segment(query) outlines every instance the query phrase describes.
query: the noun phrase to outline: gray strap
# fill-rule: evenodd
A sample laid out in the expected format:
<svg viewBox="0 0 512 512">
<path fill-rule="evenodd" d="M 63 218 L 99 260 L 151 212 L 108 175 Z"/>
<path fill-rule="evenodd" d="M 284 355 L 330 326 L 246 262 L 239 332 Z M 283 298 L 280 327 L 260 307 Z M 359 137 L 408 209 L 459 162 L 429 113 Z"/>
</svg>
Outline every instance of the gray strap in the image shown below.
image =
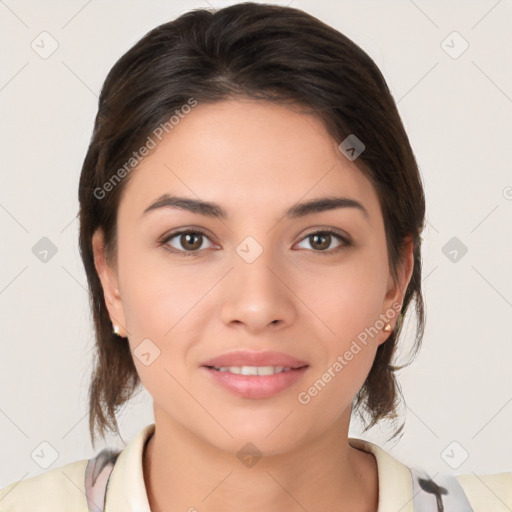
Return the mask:
<svg viewBox="0 0 512 512">
<path fill-rule="evenodd" d="M 463 489 L 455 476 L 447 473 L 440 473 L 435 476 L 435 481 L 423 469 L 413 468 L 409 468 L 411 475 L 413 487 L 413 508 L 414 512 L 474 512 Z"/>
<path fill-rule="evenodd" d="M 120 451 L 113 451 L 108 449 L 104 449 L 93 458 L 89 459 L 85 473 L 85 489 L 88 508 L 89 512 L 104 512 L 106 491 L 109 478 Z"/>
</svg>

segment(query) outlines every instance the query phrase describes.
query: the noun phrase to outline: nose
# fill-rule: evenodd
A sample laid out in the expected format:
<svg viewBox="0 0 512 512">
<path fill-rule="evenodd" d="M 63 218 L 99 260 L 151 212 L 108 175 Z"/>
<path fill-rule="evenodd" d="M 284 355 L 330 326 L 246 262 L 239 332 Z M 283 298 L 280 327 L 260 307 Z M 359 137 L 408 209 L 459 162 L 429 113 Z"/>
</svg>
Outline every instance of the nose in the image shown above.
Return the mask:
<svg viewBox="0 0 512 512">
<path fill-rule="evenodd" d="M 268 329 L 274 330 L 291 325 L 295 319 L 296 313 L 295 297 L 288 282 L 290 279 L 280 265 L 276 263 L 276 257 L 272 255 L 270 251 L 264 251 L 252 264 L 235 254 L 234 267 L 225 280 L 223 291 L 224 295 L 221 312 L 222 320 L 226 325 L 244 329 L 253 335 Z"/>
</svg>

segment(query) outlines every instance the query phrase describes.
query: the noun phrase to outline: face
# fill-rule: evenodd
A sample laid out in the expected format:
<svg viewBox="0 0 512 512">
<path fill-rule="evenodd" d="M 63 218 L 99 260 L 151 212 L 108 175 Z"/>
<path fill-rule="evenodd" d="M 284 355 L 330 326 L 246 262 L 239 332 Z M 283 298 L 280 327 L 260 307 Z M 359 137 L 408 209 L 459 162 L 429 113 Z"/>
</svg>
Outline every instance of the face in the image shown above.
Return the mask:
<svg viewBox="0 0 512 512">
<path fill-rule="evenodd" d="M 383 219 L 375 189 L 358 168 L 343 155 L 318 118 L 271 103 L 246 100 L 231 100 L 194 107 L 162 140 L 158 147 L 134 169 L 124 190 L 118 212 L 118 239 L 116 268 L 106 265 L 100 231 L 93 238 L 96 262 L 112 321 L 121 326 L 121 334 L 127 336 L 141 382 L 154 399 L 155 422 L 170 431 L 186 431 L 201 441 L 234 453 L 248 440 L 266 454 L 282 453 L 348 427 L 352 400 L 366 379 L 377 349 L 390 335 L 382 329 L 388 320 L 393 328 L 412 269 L 412 246 L 407 252 L 397 282 L 390 275 Z"/>
</svg>

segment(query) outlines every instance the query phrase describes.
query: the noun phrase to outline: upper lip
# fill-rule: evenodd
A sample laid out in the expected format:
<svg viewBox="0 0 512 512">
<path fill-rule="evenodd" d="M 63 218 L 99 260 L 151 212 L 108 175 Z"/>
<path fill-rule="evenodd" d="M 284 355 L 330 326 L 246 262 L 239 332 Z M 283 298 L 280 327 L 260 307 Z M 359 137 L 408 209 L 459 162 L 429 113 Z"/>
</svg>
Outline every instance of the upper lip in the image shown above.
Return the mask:
<svg viewBox="0 0 512 512">
<path fill-rule="evenodd" d="M 236 366 L 277 366 L 293 368 L 300 368 L 308 365 L 308 363 L 288 355 L 284 353 L 272 351 L 251 351 L 239 350 L 223 354 L 203 362 L 201 366 L 215 367 Z"/>
</svg>

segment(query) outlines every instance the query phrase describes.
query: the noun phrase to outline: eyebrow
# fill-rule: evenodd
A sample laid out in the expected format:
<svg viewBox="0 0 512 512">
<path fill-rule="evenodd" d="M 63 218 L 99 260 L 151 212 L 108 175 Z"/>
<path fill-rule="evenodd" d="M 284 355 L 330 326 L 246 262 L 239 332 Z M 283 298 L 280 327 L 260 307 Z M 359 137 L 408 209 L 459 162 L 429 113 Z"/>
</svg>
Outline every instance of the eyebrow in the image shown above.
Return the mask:
<svg viewBox="0 0 512 512">
<path fill-rule="evenodd" d="M 166 194 L 164 194 L 155 201 L 144 210 L 143 215 L 161 208 L 176 208 L 206 216 L 215 218 L 224 219 L 228 218 L 228 212 L 219 205 L 215 203 L 184 197 L 182 197 Z M 354 208 L 362 212 L 366 218 L 369 218 L 369 213 L 361 203 L 354 199 L 343 197 L 326 196 L 318 198 L 305 202 L 297 204 L 285 211 L 283 215 L 291 219 L 297 218 L 316 213 L 342 208 Z"/>
</svg>

